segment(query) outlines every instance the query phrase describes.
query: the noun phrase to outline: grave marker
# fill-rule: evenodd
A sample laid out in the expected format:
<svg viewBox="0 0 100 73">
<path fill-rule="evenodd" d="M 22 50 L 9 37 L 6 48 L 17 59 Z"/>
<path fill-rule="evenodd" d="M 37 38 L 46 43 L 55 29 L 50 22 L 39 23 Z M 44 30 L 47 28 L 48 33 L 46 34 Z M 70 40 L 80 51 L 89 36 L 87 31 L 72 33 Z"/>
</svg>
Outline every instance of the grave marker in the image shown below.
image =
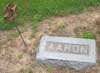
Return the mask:
<svg viewBox="0 0 100 73">
<path fill-rule="evenodd" d="M 95 40 L 91 39 L 87 39 L 75 38 L 61 37 L 45 36 L 43 37 L 42 37 L 40 41 L 39 50 L 37 54 L 37 58 L 36 56 L 38 62 L 40 63 L 52 65 L 57 66 L 68 66 L 72 68 L 79 69 L 77 70 L 88 67 L 95 64 L 96 62 L 96 45 Z"/>
</svg>

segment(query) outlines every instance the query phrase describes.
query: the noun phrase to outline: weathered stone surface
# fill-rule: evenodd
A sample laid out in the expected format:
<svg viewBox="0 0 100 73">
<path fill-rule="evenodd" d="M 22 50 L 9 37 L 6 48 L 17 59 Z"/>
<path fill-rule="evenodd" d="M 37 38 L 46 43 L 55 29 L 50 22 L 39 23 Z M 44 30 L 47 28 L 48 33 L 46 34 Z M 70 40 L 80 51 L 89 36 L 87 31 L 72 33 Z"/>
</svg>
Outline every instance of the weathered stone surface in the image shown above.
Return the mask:
<svg viewBox="0 0 100 73">
<path fill-rule="evenodd" d="M 49 36 L 46 36 L 42 37 L 40 41 L 39 50 L 37 54 L 36 58 L 39 63 L 47 64 L 57 66 L 67 66 L 72 68 L 79 69 L 85 68 L 93 65 L 96 63 L 96 44 L 95 40 L 89 39 L 74 38 L 64 37 L 57 37 Z"/>
</svg>

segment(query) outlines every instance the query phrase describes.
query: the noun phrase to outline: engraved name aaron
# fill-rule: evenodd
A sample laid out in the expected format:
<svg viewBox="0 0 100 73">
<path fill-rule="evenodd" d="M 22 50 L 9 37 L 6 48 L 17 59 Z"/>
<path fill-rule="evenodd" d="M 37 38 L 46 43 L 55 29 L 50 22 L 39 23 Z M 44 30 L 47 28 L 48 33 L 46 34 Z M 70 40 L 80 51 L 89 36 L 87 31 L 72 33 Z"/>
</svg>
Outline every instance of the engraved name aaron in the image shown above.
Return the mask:
<svg viewBox="0 0 100 73">
<path fill-rule="evenodd" d="M 65 43 L 59 42 L 55 42 L 47 41 L 46 44 L 46 49 L 47 51 L 58 52 L 68 53 L 75 54 L 81 54 L 88 55 L 89 53 L 89 45 L 86 45 L 82 44 L 84 45 L 77 44 Z"/>
</svg>

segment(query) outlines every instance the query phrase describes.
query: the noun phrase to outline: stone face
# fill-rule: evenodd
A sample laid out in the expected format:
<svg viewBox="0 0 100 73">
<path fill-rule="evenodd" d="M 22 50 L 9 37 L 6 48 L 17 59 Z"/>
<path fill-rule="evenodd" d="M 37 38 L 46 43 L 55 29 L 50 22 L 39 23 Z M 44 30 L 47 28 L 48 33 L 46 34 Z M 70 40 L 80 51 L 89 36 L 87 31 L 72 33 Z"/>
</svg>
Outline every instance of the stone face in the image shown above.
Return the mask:
<svg viewBox="0 0 100 73">
<path fill-rule="evenodd" d="M 39 50 L 37 54 L 36 58 L 39 63 L 51 65 L 58 66 L 64 66 L 68 67 L 67 66 L 75 69 L 79 69 L 77 70 L 88 67 L 92 65 L 96 64 L 96 44 L 95 40 L 89 39 L 74 38 L 64 37 L 57 37 L 49 36 L 45 36 L 43 37 L 42 37 L 40 41 Z"/>
<path fill-rule="evenodd" d="M 68 53 L 77 54 L 81 54 L 88 55 L 89 53 L 89 48 L 88 50 L 89 46 L 90 45 L 83 45 L 77 44 L 73 44 L 69 43 L 71 44 L 67 43 L 63 43 L 62 41 L 62 43 L 50 41 L 47 41 L 46 44 L 46 50 L 52 52 L 57 52 Z"/>
</svg>

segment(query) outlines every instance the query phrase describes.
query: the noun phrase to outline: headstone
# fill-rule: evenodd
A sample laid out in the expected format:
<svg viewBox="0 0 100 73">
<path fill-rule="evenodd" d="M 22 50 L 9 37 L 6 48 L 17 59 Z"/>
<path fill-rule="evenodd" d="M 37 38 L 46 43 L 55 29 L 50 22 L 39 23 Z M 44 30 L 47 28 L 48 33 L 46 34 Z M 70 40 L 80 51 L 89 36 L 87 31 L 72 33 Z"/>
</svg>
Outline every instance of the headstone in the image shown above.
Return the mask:
<svg viewBox="0 0 100 73">
<path fill-rule="evenodd" d="M 92 65 L 96 64 L 96 44 L 95 40 L 91 39 L 87 39 L 75 38 L 64 37 L 48 36 L 43 36 L 40 41 L 39 49 L 36 57 L 38 63 L 46 64 L 56 66 L 63 66 L 67 67 L 67 66 L 78 70 L 92 66 Z"/>
</svg>

